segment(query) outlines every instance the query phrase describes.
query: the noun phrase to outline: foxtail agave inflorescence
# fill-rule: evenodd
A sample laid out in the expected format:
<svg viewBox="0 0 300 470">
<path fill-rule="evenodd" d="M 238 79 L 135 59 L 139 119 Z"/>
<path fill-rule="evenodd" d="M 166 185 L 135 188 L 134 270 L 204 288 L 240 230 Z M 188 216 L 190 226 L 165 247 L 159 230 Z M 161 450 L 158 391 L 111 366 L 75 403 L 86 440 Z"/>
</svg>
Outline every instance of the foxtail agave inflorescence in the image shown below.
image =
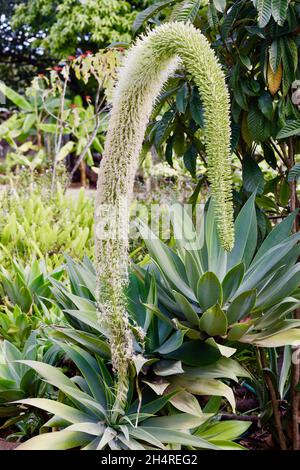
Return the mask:
<svg viewBox="0 0 300 470">
<path fill-rule="evenodd" d="M 113 364 L 118 375 L 118 403 L 120 407 L 126 398 L 126 382 L 128 363 L 132 354 L 131 336 L 129 330 L 123 291 L 127 281 L 127 259 L 129 218 L 128 206 L 132 196 L 134 178 L 146 128 L 154 103 L 168 78 L 179 65 L 183 65 L 194 80 L 199 89 L 205 108 L 206 142 L 208 161 L 208 172 L 214 204 L 217 227 L 221 243 L 226 250 L 231 250 L 233 246 L 233 216 L 231 196 L 230 141 L 229 98 L 225 83 L 224 75 L 214 53 L 205 37 L 191 25 L 173 22 L 159 27 L 137 41 L 129 52 L 119 77 L 115 92 L 104 153 L 99 176 L 96 203 L 96 264 L 99 284 L 98 293 L 99 321 L 110 331 Z M 110 228 L 114 230 L 113 236 L 109 232 Z M 113 228 L 108 226 L 113 219 Z"/>
</svg>

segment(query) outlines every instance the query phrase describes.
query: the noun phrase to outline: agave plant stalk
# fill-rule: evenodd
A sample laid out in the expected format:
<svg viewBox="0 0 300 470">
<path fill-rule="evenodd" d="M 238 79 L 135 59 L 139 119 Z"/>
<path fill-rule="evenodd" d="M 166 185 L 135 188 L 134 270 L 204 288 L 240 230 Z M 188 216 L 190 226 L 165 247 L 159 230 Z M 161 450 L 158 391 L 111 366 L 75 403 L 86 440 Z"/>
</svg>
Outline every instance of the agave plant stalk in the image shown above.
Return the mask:
<svg viewBox="0 0 300 470">
<path fill-rule="evenodd" d="M 140 39 L 130 51 L 120 73 L 115 92 L 104 153 L 98 183 L 95 218 L 96 222 L 95 236 L 96 244 L 96 265 L 98 277 L 98 293 L 99 321 L 109 329 L 110 333 L 114 367 L 118 374 L 119 387 L 118 398 L 119 404 L 126 400 L 126 381 L 128 361 L 132 354 L 132 349 L 123 291 L 127 283 L 128 213 L 127 208 L 132 196 L 134 177 L 147 124 L 155 101 L 167 80 L 177 67 L 182 64 L 193 78 L 199 89 L 205 107 L 206 141 L 209 176 L 214 203 L 217 228 L 222 245 L 227 250 L 231 250 L 234 242 L 230 162 L 229 154 L 230 142 L 229 98 L 222 70 L 214 53 L 205 37 L 191 25 L 173 22 L 159 27 Z M 119 230 L 113 237 L 107 234 L 107 226 L 103 223 L 103 219 L 108 220 L 114 215 L 114 225 Z"/>
</svg>

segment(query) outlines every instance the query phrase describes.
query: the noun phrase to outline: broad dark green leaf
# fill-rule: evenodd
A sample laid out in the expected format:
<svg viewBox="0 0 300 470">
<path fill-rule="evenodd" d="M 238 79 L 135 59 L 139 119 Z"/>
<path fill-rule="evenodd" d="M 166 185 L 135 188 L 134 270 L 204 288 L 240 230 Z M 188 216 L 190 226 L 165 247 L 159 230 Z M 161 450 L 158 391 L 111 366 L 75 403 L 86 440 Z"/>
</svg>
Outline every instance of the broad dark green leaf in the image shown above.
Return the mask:
<svg viewBox="0 0 300 470">
<path fill-rule="evenodd" d="M 174 109 L 170 109 L 165 113 L 161 119 L 157 124 L 155 132 L 154 141 L 156 148 L 160 148 L 159 147 L 164 141 L 167 138 L 171 131 L 170 126 L 174 117 L 175 112 Z"/>
<path fill-rule="evenodd" d="M 272 0 L 272 15 L 274 19 L 278 24 L 278 25 L 283 26 L 287 16 L 287 11 L 289 3 L 289 0 Z"/>
<path fill-rule="evenodd" d="M 272 0 L 257 0 L 256 5 L 256 7 L 258 11 L 258 24 L 260 28 L 264 28 L 269 22 L 271 17 L 272 11 Z"/>
<path fill-rule="evenodd" d="M 183 3 L 179 11 L 176 15 L 175 19 L 176 21 L 189 22 L 193 23 L 195 20 L 199 11 L 202 1 L 203 0 L 188 0 L 190 1 L 183 2 Z"/>
<path fill-rule="evenodd" d="M 298 61 L 298 49 L 296 43 L 291 37 L 285 36 L 280 38 L 281 49 L 282 51 L 283 75 L 283 93 L 285 96 L 288 92 L 292 83 L 296 77 L 295 73 L 297 69 Z"/>
<path fill-rule="evenodd" d="M 167 341 L 154 351 L 164 355 L 165 355 L 177 349 L 182 345 L 184 334 L 181 330 L 179 330 L 174 333 L 171 336 Z"/>
<path fill-rule="evenodd" d="M 273 148 L 267 143 L 263 143 L 262 146 L 264 157 L 267 163 L 275 170 L 277 169 L 277 162 L 275 154 Z"/>
<path fill-rule="evenodd" d="M 231 150 L 233 153 L 236 149 L 239 141 L 240 135 L 240 131 L 241 129 L 239 124 L 232 123 L 231 128 Z"/>
<path fill-rule="evenodd" d="M 291 190 L 290 186 L 285 178 L 284 177 L 281 181 L 280 186 L 279 198 L 279 202 L 281 206 L 287 206 L 289 202 L 290 198 Z"/>
<path fill-rule="evenodd" d="M 258 143 L 264 141 L 268 136 L 266 132 L 266 125 L 265 123 L 266 121 L 262 112 L 258 111 L 260 110 L 253 106 L 252 106 L 248 114 L 247 120 L 248 128 L 253 140 Z"/>
<path fill-rule="evenodd" d="M 279 139 L 286 139 L 293 136 L 298 135 L 300 135 L 300 119 L 298 120 L 288 120 L 284 126 L 279 132 L 277 135 L 278 140 Z"/>
<path fill-rule="evenodd" d="M 243 6 L 242 2 L 236 1 L 231 7 L 226 15 L 224 20 L 221 25 L 221 35 L 223 40 L 227 38 L 235 22 L 239 9 Z"/>
<path fill-rule="evenodd" d="M 263 114 L 267 119 L 272 120 L 274 112 L 273 111 L 273 100 L 269 92 L 264 91 L 261 95 L 258 100 L 258 105 L 260 109 Z"/>
<path fill-rule="evenodd" d="M 196 169 L 197 153 L 198 155 L 196 144 L 192 143 L 184 154 L 183 157 L 184 162 L 185 166 L 194 178 L 196 175 Z"/>
<path fill-rule="evenodd" d="M 218 360 L 221 356 L 220 352 L 217 348 L 203 342 L 199 340 L 195 340 L 191 341 L 186 341 L 180 348 L 166 356 L 172 359 L 181 360 L 184 364 L 192 366 L 202 366 L 211 364 Z"/>
<path fill-rule="evenodd" d="M 177 93 L 176 98 L 176 106 L 179 112 L 183 114 L 185 113 L 187 107 L 189 91 L 188 88 L 186 81 L 181 87 Z"/>
<path fill-rule="evenodd" d="M 172 168 L 173 166 L 173 150 L 174 136 L 172 136 L 168 138 L 166 143 L 165 156 L 167 162 Z"/>
<path fill-rule="evenodd" d="M 288 181 L 293 181 L 297 180 L 300 176 L 300 163 L 296 163 L 289 172 L 288 177 Z M 299 130 L 300 132 L 300 127 Z"/>
<path fill-rule="evenodd" d="M 280 41 L 279 41 L 275 39 L 271 44 L 270 48 L 269 49 L 269 61 L 271 68 L 275 74 L 278 69 L 279 65 L 281 61 L 282 55 L 281 50 Z"/>
<path fill-rule="evenodd" d="M 195 122 L 200 128 L 204 128 L 204 108 L 199 96 L 199 94 L 196 88 L 194 86 L 193 91 L 190 100 L 189 107 L 190 105 L 190 110 L 192 117 Z"/>
<path fill-rule="evenodd" d="M 250 155 L 246 155 L 243 162 L 243 184 L 244 188 L 248 193 L 252 193 L 256 191 L 258 195 L 263 193 L 264 187 L 264 177 L 262 172 L 259 166 L 255 160 Z"/>
</svg>

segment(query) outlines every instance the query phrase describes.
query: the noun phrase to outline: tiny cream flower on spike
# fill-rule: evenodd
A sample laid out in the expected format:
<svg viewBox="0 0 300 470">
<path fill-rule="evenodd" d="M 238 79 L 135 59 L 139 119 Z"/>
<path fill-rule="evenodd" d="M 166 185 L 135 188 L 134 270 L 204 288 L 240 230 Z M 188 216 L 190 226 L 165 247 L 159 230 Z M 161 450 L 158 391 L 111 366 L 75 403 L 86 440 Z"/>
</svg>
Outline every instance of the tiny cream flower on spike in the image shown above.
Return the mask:
<svg viewBox="0 0 300 470">
<path fill-rule="evenodd" d="M 95 237 L 96 249 L 96 266 L 98 278 L 97 298 L 99 313 L 99 322 L 109 331 L 113 365 L 118 376 L 116 409 L 122 410 L 126 401 L 128 366 L 133 353 L 131 334 L 129 330 L 124 293 L 124 288 L 127 284 L 127 262 L 129 215 L 123 205 L 129 206 L 133 191 L 134 178 L 146 129 L 154 103 L 167 80 L 179 66 L 184 66 L 195 82 L 199 90 L 205 108 L 205 129 L 208 170 L 217 228 L 221 244 L 228 251 L 232 249 L 234 242 L 230 155 L 230 132 L 229 97 L 225 82 L 224 74 L 218 61 L 206 38 L 190 24 L 174 22 L 158 27 L 145 36 L 141 37 L 129 51 L 119 75 L 115 91 L 103 158 L 99 175 L 96 202 L 96 233 Z M 101 220 L 104 215 L 103 207 L 115 208 L 114 224 L 117 228 L 114 236 L 108 236 L 107 229 Z"/>
</svg>

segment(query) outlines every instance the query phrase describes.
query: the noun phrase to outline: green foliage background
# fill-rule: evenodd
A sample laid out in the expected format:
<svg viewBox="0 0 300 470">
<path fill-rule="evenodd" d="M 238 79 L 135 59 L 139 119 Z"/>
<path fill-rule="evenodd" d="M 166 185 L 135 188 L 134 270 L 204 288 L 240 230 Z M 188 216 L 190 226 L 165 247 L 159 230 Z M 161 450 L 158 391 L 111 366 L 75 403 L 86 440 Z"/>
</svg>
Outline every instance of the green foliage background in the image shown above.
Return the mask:
<svg viewBox="0 0 300 470">
<path fill-rule="evenodd" d="M 50 0 L 30 0 L 17 6 L 12 19 L 12 24 L 15 29 L 28 25 L 33 33 L 44 30 L 46 37 L 38 42 L 57 57 L 64 57 L 69 54 L 74 54 L 77 48 L 95 48 L 99 49 L 108 45 L 113 42 L 129 42 L 132 36 L 132 23 L 138 11 L 149 5 L 149 0 L 135 0 L 131 1 L 119 0 L 64 0 L 59 2 Z"/>
</svg>

